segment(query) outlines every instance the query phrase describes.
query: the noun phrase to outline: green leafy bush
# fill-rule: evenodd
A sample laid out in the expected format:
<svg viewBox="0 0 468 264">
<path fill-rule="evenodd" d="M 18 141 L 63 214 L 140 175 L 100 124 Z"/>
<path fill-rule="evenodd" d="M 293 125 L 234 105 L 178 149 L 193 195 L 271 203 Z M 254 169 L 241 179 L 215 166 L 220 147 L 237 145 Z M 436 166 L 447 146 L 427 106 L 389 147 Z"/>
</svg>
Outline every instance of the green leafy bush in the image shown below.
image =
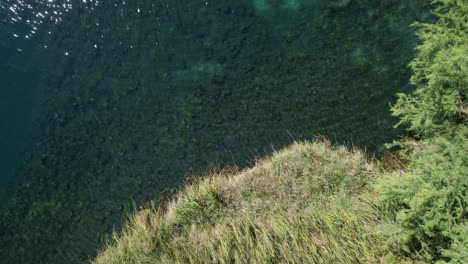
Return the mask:
<svg viewBox="0 0 468 264">
<path fill-rule="evenodd" d="M 419 29 L 417 34 L 423 43 L 417 47 L 417 55 L 410 65 L 413 72 L 411 82 L 418 87 L 415 92 L 409 95 L 405 94 L 398 94 L 398 101 L 392 108 L 393 115 L 401 117 L 400 124 L 409 124 L 409 130 L 419 136 L 425 135 L 429 136 L 449 130 L 452 125 L 467 121 L 468 110 L 466 102 L 468 87 L 468 33 L 467 29 L 468 23 L 468 1 L 458 0 L 438 0 L 433 2 L 438 5 L 434 12 L 439 18 L 438 22 L 434 24 L 414 23 Z"/>
<path fill-rule="evenodd" d="M 414 146 L 410 164 L 405 172 L 398 171 L 384 175 L 377 183 L 377 191 L 386 208 L 394 220 L 393 224 L 387 226 L 390 247 L 396 252 L 430 261 L 442 260 L 463 263 L 468 263 L 468 250 L 467 193 L 468 181 L 467 172 L 468 156 L 466 152 L 468 148 L 468 143 L 467 139 L 468 129 L 464 126 L 451 138 L 440 136 L 419 142 Z"/>
<path fill-rule="evenodd" d="M 467 106 L 466 101 L 468 85 L 468 2 L 457 0 L 439 0 L 434 2 L 437 6 L 435 13 L 440 19 L 434 24 L 416 24 L 419 28 L 418 35 L 423 43 L 417 47 L 416 57 L 410 65 L 413 71 L 412 82 L 418 87 L 411 95 L 399 94 L 397 103 L 392 107 L 393 115 L 401 117 L 400 124 L 408 124 L 408 130 L 416 135 L 421 140 L 414 142 L 405 142 L 397 144 L 403 148 L 402 153 L 410 163 L 404 170 L 386 174 L 377 181 L 376 188 L 380 200 L 394 222 L 386 227 L 390 248 L 398 255 L 404 255 L 430 262 L 468 263 L 468 243 L 467 202 L 468 145 Z"/>
</svg>

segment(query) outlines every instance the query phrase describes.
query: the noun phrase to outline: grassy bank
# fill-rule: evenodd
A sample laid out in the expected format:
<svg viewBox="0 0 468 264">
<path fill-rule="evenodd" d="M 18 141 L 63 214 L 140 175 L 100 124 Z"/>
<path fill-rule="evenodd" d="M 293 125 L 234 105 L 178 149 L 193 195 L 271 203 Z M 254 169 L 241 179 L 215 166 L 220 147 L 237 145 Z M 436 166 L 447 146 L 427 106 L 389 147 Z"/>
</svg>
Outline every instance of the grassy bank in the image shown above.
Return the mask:
<svg viewBox="0 0 468 264">
<path fill-rule="evenodd" d="M 286 263 L 342 263 L 365 262 L 379 263 L 385 260 L 381 254 L 384 243 L 378 234 L 382 221 L 373 205 L 374 195 L 368 188 L 368 183 L 377 173 L 376 167 L 358 150 L 349 151 L 342 147 L 336 148 L 325 142 L 296 143 L 257 163 L 255 167 L 237 173 L 227 170 L 211 173 L 198 182 L 190 184 L 171 201 L 164 210 L 144 210 L 137 213 L 121 234 L 117 235 L 109 247 L 98 256 L 96 263 Z"/>
</svg>

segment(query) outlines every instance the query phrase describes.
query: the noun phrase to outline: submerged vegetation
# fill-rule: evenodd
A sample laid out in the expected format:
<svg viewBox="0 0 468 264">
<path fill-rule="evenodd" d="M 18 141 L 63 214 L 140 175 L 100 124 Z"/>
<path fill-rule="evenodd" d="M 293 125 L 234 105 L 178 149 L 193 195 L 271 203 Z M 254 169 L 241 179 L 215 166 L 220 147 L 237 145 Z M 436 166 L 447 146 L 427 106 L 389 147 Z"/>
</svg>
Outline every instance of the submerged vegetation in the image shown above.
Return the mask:
<svg viewBox="0 0 468 264">
<path fill-rule="evenodd" d="M 413 262 L 435 263 L 468 263 L 467 187 L 468 181 L 467 105 L 468 69 L 468 2 L 453 0 L 440 0 L 435 2 L 438 21 L 434 24 L 416 24 L 422 44 L 418 46 L 416 56 L 410 66 L 413 72 L 412 82 L 418 88 L 412 94 L 399 94 L 398 102 L 392 108 L 393 114 L 399 117 L 412 136 L 391 145 L 398 147 L 393 161 L 400 166 L 389 166 L 369 159 L 357 149 L 348 150 L 343 147 L 333 147 L 329 142 L 296 143 L 257 163 L 253 168 L 238 172 L 231 170 L 216 171 L 189 185 L 166 205 L 137 212 L 126 226 L 97 257 L 95 263 L 363 263 Z"/>
<path fill-rule="evenodd" d="M 384 152 L 383 144 L 396 138 L 404 129 L 391 129 L 398 119 L 391 116 L 388 102 L 395 100 L 394 93 L 412 90 L 406 66 L 413 56 L 413 48 L 417 40 L 409 26 L 414 21 L 431 21 L 428 1 L 410 0 L 384 1 L 356 0 L 341 8 L 331 8 L 329 0 L 269 1 L 271 8 L 257 13 L 252 0 L 206 1 L 202 0 L 168 1 L 141 0 L 118 2 L 74 1 L 93 6 L 85 10 L 74 6 L 59 24 L 55 24 L 41 35 L 47 45 L 40 66 L 40 111 L 33 129 L 37 136 L 31 139 L 17 172 L 19 180 L 11 199 L 2 204 L 0 219 L 0 258 L 3 263 L 85 263 L 96 256 L 98 247 L 114 228 L 120 230 L 129 214 L 167 189 L 176 187 L 183 183 L 183 177 L 205 169 L 209 163 L 246 168 L 259 156 L 264 156 L 293 142 L 307 140 L 318 134 L 342 144 L 351 142 L 372 152 Z"/>
</svg>

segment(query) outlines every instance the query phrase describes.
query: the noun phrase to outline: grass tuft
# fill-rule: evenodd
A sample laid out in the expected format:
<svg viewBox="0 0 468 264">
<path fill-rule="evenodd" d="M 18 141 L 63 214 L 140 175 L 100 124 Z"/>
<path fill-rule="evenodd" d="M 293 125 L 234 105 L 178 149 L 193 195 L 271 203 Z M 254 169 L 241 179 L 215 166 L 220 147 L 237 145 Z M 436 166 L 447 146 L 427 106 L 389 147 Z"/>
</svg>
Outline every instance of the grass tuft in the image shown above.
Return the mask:
<svg viewBox="0 0 468 264">
<path fill-rule="evenodd" d="M 373 206 L 374 194 L 366 187 L 377 171 L 374 165 L 368 161 L 363 153 L 357 150 L 350 151 L 343 147 L 333 147 L 328 141 L 313 142 L 296 143 L 270 157 L 257 161 L 255 167 L 234 173 L 230 170 L 220 170 L 190 184 L 171 201 L 164 212 L 154 209 L 136 212 L 123 231 L 114 235 L 113 239 L 97 257 L 94 263 L 360 263 L 386 263 L 384 242 L 379 230 L 382 224 L 377 209 Z"/>
</svg>

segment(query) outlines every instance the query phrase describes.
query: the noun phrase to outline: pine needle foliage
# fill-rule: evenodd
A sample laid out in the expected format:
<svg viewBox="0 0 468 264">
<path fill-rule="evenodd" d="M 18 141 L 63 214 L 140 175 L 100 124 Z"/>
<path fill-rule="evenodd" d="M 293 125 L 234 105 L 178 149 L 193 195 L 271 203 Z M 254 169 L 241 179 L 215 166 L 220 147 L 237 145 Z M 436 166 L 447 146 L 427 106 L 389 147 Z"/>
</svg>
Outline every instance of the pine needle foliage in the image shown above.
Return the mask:
<svg viewBox="0 0 468 264">
<path fill-rule="evenodd" d="M 467 139 L 468 129 L 464 127 L 459 129 L 451 139 L 441 135 L 417 143 L 410 158 L 411 161 L 405 171 L 398 171 L 386 174 L 377 181 L 376 189 L 382 202 L 394 221 L 387 228 L 388 245 L 397 255 L 404 255 L 430 262 L 468 263 L 468 257 L 468 213 L 467 209 L 468 167 L 468 143 Z"/>
<path fill-rule="evenodd" d="M 412 25 L 419 28 L 417 34 L 423 43 L 417 47 L 417 53 L 415 59 L 409 64 L 413 72 L 411 82 L 418 87 L 412 94 L 397 94 L 399 100 L 392 108 L 393 115 L 401 117 L 399 125 L 404 124 L 409 125 L 408 129 L 417 136 L 430 136 L 436 133 L 449 132 L 452 126 L 467 121 L 468 111 L 467 100 L 468 86 L 468 1 L 462 0 L 438 0 L 433 2 L 437 7 L 434 12 L 439 19 L 435 24 L 416 23 Z"/>
<path fill-rule="evenodd" d="M 439 0 L 434 2 L 437 7 L 434 12 L 440 19 L 434 24 L 414 24 L 419 28 L 418 35 L 422 42 L 417 48 L 416 57 L 410 65 L 413 71 L 412 82 L 418 87 L 411 95 L 399 94 L 397 103 L 392 107 L 393 114 L 401 117 L 400 124 L 408 124 L 408 131 L 416 136 L 418 141 L 406 141 L 396 144 L 403 148 L 400 155 L 405 157 L 409 164 L 405 170 L 386 173 L 376 182 L 376 189 L 380 201 L 393 221 L 386 228 L 389 248 L 398 256 L 405 256 L 431 263 L 468 263 L 468 210 L 467 206 L 468 168 L 468 128 L 467 124 L 468 58 L 468 2 L 460 0 Z"/>
</svg>

